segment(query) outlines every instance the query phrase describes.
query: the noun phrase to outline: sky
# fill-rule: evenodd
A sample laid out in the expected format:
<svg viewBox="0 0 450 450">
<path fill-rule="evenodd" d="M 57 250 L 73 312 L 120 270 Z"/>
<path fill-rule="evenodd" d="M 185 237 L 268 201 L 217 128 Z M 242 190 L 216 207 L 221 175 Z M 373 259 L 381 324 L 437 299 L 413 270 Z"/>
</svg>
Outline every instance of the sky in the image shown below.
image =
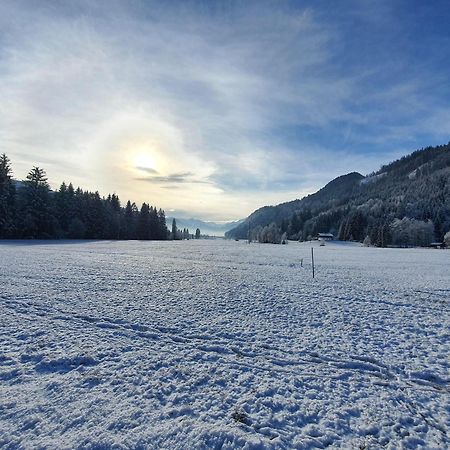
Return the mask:
<svg viewBox="0 0 450 450">
<path fill-rule="evenodd" d="M 39 1 L 1 0 L 0 5 L 0 151 L 10 157 L 15 177 L 22 180 L 34 165 L 45 168 L 52 188 L 57 188 L 63 180 L 104 195 L 116 192 L 124 204 L 128 198 L 140 205 L 144 201 L 165 209 L 168 215 L 222 221 L 241 219 L 259 207 L 296 199 L 313 192 L 337 176 L 354 171 L 366 174 L 397 158 L 425 146 L 450 142 L 450 3 L 446 1 L 251 1 L 172 1 L 156 2 L 140 0 Z"/>
</svg>

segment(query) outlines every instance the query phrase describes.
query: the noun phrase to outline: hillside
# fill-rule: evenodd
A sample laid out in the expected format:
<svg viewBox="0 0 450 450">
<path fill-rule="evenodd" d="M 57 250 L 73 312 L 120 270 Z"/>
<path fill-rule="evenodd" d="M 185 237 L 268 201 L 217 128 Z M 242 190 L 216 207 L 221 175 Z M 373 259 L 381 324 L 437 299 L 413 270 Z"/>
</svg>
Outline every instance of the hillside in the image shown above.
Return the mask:
<svg viewBox="0 0 450 450">
<path fill-rule="evenodd" d="M 317 192 L 303 198 L 273 206 L 266 206 L 255 211 L 241 224 L 226 233 L 226 237 L 244 239 L 248 237 L 249 229 L 251 238 L 263 242 L 276 242 L 283 232 L 291 239 L 307 240 L 321 232 L 330 232 L 344 240 L 362 241 L 368 236 L 372 243 L 383 246 L 393 243 L 399 245 L 426 245 L 433 240 L 443 240 L 445 234 L 450 228 L 450 144 L 422 149 L 389 164 L 381 166 L 380 170 L 365 177 L 358 173 L 354 172 L 338 177 Z"/>
</svg>

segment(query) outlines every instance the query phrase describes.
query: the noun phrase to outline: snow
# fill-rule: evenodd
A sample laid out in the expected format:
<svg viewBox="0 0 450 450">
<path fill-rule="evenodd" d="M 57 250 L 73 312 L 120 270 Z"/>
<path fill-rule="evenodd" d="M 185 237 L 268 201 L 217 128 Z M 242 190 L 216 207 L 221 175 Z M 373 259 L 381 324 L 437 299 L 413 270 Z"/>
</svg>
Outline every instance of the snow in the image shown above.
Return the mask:
<svg viewBox="0 0 450 450">
<path fill-rule="evenodd" d="M 262 245 L 242 242 L 193 240 L 182 242 L 2 242 L 0 246 L 0 447 L 5 449 L 28 448 L 133 449 L 239 448 L 252 449 L 372 448 L 443 449 L 450 445 L 450 302 L 449 251 L 421 249 L 381 249 L 335 243 L 315 245 L 316 279 L 311 279 L 310 244 Z"/>
<path fill-rule="evenodd" d="M 383 172 L 375 175 L 371 175 L 367 176 L 360 180 L 360 184 L 366 184 L 373 183 L 378 181 L 382 178 L 387 175 L 387 172 Z"/>
</svg>

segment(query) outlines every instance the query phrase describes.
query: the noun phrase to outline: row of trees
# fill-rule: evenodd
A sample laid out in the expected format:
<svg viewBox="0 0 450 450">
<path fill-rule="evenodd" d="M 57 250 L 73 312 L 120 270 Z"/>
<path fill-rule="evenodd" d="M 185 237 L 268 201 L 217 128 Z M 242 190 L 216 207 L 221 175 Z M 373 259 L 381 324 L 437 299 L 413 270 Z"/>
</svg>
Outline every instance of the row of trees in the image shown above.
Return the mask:
<svg viewBox="0 0 450 450">
<path fill-rule="evenodd" d="M 274 223 L 273 223 L 264 227 L 258 226 L 254 228 L 250 231 L 249 240 L 252 241 L 256 241 L 260 243 L 277 243 L 275 244 L 285 243 L 287 240 L 287 233 Z"/>
<path fill-rule="evenodd" d="M 129 201 L 122 207 L 118 196 L 114 194 L 102 198 L 98 192 L 84 191 L 80 188 L 74 189 L 72 184 L 62 183 L 58 191 L 51 190 L 44 170 L 35 166 L 28 174 L 24 182 L 13 181 L 10 161 L 4 153 L 0 158 L 0 238 L 33 238 L 122 239 L 163 240 L 170 238 L 170 234 L 166 226 L 165 214 L 163 210 L 144 202 L 139 210 L 135 203 Z"/>
<path fill-rule="evenodd" d="M 420 246 L 428 246 L 434 241 L 435 233 L 435 228 L 432 221 L 423 221 L 405 217 L 402 219 L 395 218 L 392 222 L 385 220 L 373 221 L 369 226 L 365 217 L 358 213 L 345 218 L 341 223 L 337 237 L 341 240 L 357 241 L 362 242 L 366 245 L 374 245 L 380 247 L 395 246 L 399 247 Z M 249 239 L 253 241 L 257 241 L 261 243 L 283 243 L 287 238 L 287 233 L 282 231 L 282 227 L 274 223 L 264 227 L 258 226 L 250 231 Z M 443 244 L 450 248 L 450 230 L 444 235 Z M 315 236 L 309 234 L 304 240 L 311 240 Z"/>
<path fill-rule="evenodd" d="M 200 239 L 201 235 L 200 229 L 198 227 L 196 230 L 195 235 L 190 234 L 189 230 L 188 228 L 178 229 L 176 222 L 176 221 L 175 217 L 172 221 L 171 235 L 171 239 L 176 240 L 188 240 L 192 238 L 193 239 Z"/>
</svg>

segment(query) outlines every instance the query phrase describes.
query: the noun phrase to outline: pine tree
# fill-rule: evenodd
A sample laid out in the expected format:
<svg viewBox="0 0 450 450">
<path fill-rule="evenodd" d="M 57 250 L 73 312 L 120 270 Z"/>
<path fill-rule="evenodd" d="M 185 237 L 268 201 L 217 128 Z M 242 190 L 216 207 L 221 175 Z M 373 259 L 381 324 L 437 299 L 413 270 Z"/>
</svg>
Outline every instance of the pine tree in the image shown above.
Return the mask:
<svg viewBox="0 0 450 450">
<path fill-rule="evenodd" d="M 389 223 L 385 222 L 378 228 L 378 233 L 377 246 L 382 247 L 386 247 L 391 244 L 391 235 Z"/>
<path fill-rule="evenodd" d="M 6 155 L 2 154 L 0 157 L 0 238 L 12 237 L 14 230 L 15 208 L 15 187 L 12 181 L 12 176 L 11 178 L 12 171 L 10 165 L 10 161 Z"/>
<path fill-rule="evenodd" d="M 195 239 L 200 239 L 201 233 L 199 228 L 197 228 L 195 234 Z"/>
<path fill-rule="evenodd" d="M 54 229 L 54 220 L 50 210 L 50 189 L 45 171 L 38 167 L 34 167 L 28 174 L 22 194 L 22 201 L 21 222 L 22 236 L 28 238 L 47 238 L 52 236 Z"/>
<path fill-rule="evenodd" d="M 158 215 L 158 239 L 165 240 L 167 239 L 168 233 L 166 222 L 165 214 L 164 210 L 160 209 L 159 208 Z"/>
<path fill-rule="evenodd" d="M 136 239 L 136 222 L 137 210 L 136 205 L 128 200 L 125 208 L 124 215 L 124 228 L 123 235 L 124 239 Z"/>
<path fill-rule="evenodd" d="M 139 240 L 147 240 L 151 239 L 150 218 L 150 209 L 149 204 L 143 203 L 139 214 L 137 234 Z"/>
<path fill-rule="evenodd" d="M 70 220 L 67 234 L 70 239 L 81 239 L 85 238 L 86 234 L 86 227 L 84 223 L 77 217 L 75 217 Z"/>
<path fill-rule="evenodd" d="M 70 213 L 70 194 L 67 186 L 64 180 L 61 185 L 59 190 L 55 194 L 55 200 L 54 205 L 55 215 L 59 225 L 60 233 L 61 237 L 64 237 L 68 235 L 69 224 L 73 217 Z"/>
<path fill-rule="evenodd" d="M 113 195 L 109 195 L 106 201 L 106 211 L 107 239 L 121 239 L 121 225 L 122 223 L 121 219 L 122 213 L 119 197 L 115 194 L 111 194 Z"/>
<path fill-rule="evenodd" d="M 174 240 L 178 239 L 178 231 L 176 223 L 176 219 L 174 218 L 173 217 L 172 223 L 171 236 L 173 240 Z"/>
<path fill-rule="evenodd" d="M 85 192 L 85 199 L 87 206 L 88 210 L 87 233 L 87 238 L 92 239 L 104 239 L 107 237 L 106 234 L 107 227 L 106 225 L 107 221 L 105 207 L 104 202 L 100 196 L 99 192 L 97 191 L 94 193 Z"/>
<path fill-rule="evenodd" d="M 294 213 L 291 218 L 288 228 L 288 234 L 289 236 L 294 238 L 298 238 L 298 234 L 302 227 L 302 224 L 298 214 Z"/>
<path fill-rule="evenodd" d="M 160 234 L 160 226 L 158 214 L 156 207 L 150 207 L 149 212 L 149 217 L 150 235 L 150 239 L 154 240 L 158 240 L 161 239 Z"/>
</svg>

